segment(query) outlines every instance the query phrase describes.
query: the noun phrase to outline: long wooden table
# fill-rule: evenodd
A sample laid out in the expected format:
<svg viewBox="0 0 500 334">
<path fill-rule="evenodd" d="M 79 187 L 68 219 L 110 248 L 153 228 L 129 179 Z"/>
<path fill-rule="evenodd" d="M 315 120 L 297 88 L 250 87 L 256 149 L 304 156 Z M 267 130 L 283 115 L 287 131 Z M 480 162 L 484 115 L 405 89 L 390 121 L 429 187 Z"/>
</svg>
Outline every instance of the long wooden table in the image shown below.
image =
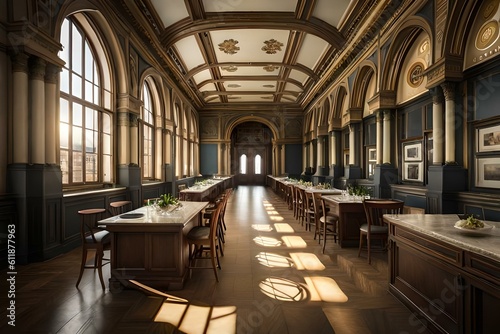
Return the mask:
<svg viewBox="0 0 500 334">
<path fill-rule="evenodd" d="M 320 197 L 324 198 L 330 209 L 334 213 L 339 216 L 339 222 L 338 241 L 341 247 L 359 247 L 359 228 L 361 225 L 366 223 L 366 217 L 362 201 L 360 200 L 353 200 L 341 195 L 323 195 Z"/>
<path fill-rule="evenodd" d="M 195 185 L 191 187 L 180 191 L 180 197 L 189 201 L 212 201 L 227 188 L 232 186 L 232 176 L 227 177 L 218 177 L 211 179 L 206 180 L 206 185 Z"/>
<path fill-rule="evenodd" d="M 127 284 L 127 280 L 132 279 L 154 287 L 175 290 L 182 289 L 187 276 L 189 256 L 188 242 L 185 237 L 191 228 L 199 224 L 201 217 L 201 211 L 207 206 L 208 202 L 189 202 L 183 201 L 181 210 L 173 212 L 168 215 L 160 215 L 152 212 L 152 207 L 142 207 L 130 212 L 145 215 L 141 218 L 133 219 L 122 219 L 123 214 L 99 221 L 99 225 L 105 225 L 107 230 L 111 232 L 111 267 L 110 290 L 117 290 Z"/>
</svg>

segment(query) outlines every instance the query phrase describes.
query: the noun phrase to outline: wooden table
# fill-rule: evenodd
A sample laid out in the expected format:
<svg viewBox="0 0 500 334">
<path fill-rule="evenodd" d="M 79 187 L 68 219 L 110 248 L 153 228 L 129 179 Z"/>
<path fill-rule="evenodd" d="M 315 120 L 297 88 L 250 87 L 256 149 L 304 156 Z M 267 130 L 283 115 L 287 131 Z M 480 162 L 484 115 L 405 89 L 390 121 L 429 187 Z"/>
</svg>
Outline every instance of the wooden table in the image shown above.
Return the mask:
<svg viewBox="0 0 500 334">
<path fill-rule="evenodd" d="M 227 188 L 231 186 L 232 181 L 232 177 L 217 177 L 219 178 L 209 179 L 206 180 L 207 184 L 205 185 L 195 185 L 189 188 L 180 191 L 180 197 L 187 200 L 192 201 L 212 201 Z"/>
<path fill-rule="evenodd" d="M 110 290 L 116 290 L 127 284 L 127 280 L 134 279 L 142 283 L 158 288 L 163 288 L 171 290 L 177 290 L 182 289 L 188 273 L 189 250 L 186 236 L 191 228 L 199 224 L 201 217 L 201 211 L 207 206 L 208 202 L 189 202 L 183 201 L 181 210 L 174 212 L 169 215 L 159 215 L 153 212 L 152 207 L 144 207 L 128 212 L 143 214 L 143 218 L 133 219 L 122 219 L 123 214 L 99 221 L 99 225 L 105 225 L 107 230 L 111 232 L 111 267 Z"/>
<path fill-rule="evenodd" d="M 339 216 L 339 222 L 338 241 L 341 247 L 359 247 L 359 228 L 361 225 L 366 223 L 366 217 L 362 201 L 349 199 L 349 197 L 338 195 L 323 195 L 320 197 L 324 198 L 330 209 L 334 213 Z"/>
</svg>

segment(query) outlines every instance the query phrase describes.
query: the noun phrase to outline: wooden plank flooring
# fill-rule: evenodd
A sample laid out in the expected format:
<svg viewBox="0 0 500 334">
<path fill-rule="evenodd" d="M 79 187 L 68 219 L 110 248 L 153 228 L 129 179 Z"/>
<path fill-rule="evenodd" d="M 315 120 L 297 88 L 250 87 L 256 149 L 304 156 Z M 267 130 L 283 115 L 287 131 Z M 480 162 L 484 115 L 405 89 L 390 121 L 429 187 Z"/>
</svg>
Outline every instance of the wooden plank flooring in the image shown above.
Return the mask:
<svg viewBox="0 0 500 334">
<path fill-rule="evenodd" d="M 387 265 L 385 255 L 377 256 L 370 267 L 364 258 L 357 258 L 357 249 L 341 249 L 331 241 L 327 245 L 326 253 L 322 254 L 321 247 L 311 233 L 298 224 L 284 202 L 268 187 L 239 186 L 234 192 L 228 203 L 225 217 L 227 225 L 225 255 L 221 258 L 220 283 L 216 282 L 212 270 L 195 270 L 183 290 L 168 293 L 187 299 L 195 321 L 191 321 L 188 314 L 180 326 L 181 331 L 194 332 L 190 325 L 217 326 L 222 321 L 228 320 L 217 333 L 269 333 L 427 333 L 421 323 L 415 323 L 413 315 L 387 291 Z M 2 306 L 0 328 L 0 333 L 177 333 L 177 323 L 154 322 L 155 317 L 163 304 L 171 317 L 180 305 L 165 305 L 162 298 L 147 295 L 137 289 L 125 289 L 118 292 L 102 291 L 97 274 L 90 270 L 85 271 L 79 290 L 75 288 L 79 268 L 80 248 L 51 260 L 18 267 L 16 282 L 16 328 L 7 325 L 7 271 L 2 271 L 0 301 Z M 105 266 L 104 275 L 108 287 L 109 266 Z M 221 305 L 234 308 L 220 309 Z"/>
</svg>

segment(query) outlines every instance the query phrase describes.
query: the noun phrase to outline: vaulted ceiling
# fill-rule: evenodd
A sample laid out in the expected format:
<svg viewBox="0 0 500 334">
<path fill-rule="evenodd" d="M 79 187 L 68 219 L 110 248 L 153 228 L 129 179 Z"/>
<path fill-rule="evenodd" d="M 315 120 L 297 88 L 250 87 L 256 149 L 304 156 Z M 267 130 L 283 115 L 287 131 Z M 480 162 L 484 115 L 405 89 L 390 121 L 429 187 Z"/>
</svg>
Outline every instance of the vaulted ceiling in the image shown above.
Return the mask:
<svg viewBox="0 0 500 334">
<path fill-rule="evenodd" d="M 244 111 L 276 109 L 300 111 L 305 110 L 315 97 L 359 55 L 361 51 L 375 40 L 379 29 L 396 10 L 398 1 L 384 0 L 351 1 L 347 0 L 128 0 L 122 2 L 128 19 L 150 44 L 194 105 L 200 112 L 208 110 L 239 110 Z"/>
</svg>

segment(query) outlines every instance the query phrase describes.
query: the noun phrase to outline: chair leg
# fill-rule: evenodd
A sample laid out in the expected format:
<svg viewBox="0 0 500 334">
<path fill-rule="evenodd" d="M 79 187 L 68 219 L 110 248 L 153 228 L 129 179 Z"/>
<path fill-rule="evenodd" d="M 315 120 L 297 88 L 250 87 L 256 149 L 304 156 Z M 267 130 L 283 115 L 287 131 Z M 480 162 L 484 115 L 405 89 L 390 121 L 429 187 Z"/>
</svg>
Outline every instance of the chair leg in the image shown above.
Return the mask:
<svg viewBox="0 0 500 334">
<path fill-rule="evenodd" d="M 80 282 L 83 275 L 84 270 L 86 265 L 87 257 L 87 251 L 88 250 L 84 249 L 82 251 L 82 257 L 80 271 L 78 279 L 76 283 L 76 284 L 77 289 Z"/>
<path fill-rule="evenodd" d="M 101 284 L 103 290 L 105 290 L 105 285 L 102 273 L 102 261 L 104 254 L 102 249 L 97 249 L 96 252 L 97 265 L 98 273 Z"/>
<path fill-rule="evenodd" d="M 359 246 L 358 253 L 358 257 L 360 257 L 362 246 L 363 248 L 363 235 L 364 234 L 360 233 Z"/>
<path fill-rule="evenodd" d="M 219 261 L 217 252 L 215 248 L 215 245 L 212 245 L 210 250 L 211 254 L 211 260 L 213 269 L 216 279 L 217 282 L 219 282 L 218 273 L 218 263 Z M 217 260 L 217 265 L 216 263 Z"/>
<path fill-rule="evenodd" d="M 326 224 L 327 223 L 323 224 L 323 242 L 322 253 L 326 252 L 325 251 L 326 243 L 327 238 L 326 240 Z"/>
</svg>

